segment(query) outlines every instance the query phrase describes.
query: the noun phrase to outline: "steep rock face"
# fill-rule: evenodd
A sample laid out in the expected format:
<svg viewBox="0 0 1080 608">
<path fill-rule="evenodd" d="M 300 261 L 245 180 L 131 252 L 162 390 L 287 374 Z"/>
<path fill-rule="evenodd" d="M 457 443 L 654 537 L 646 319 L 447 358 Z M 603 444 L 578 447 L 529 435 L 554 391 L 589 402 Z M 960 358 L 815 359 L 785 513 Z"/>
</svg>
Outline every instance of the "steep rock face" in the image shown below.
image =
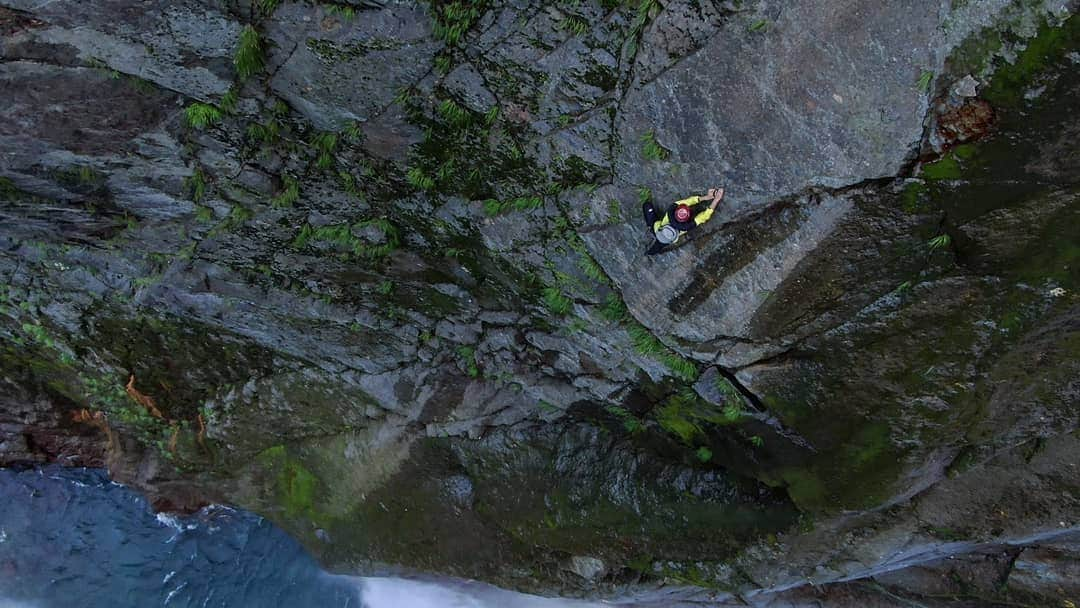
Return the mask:
<svg viewBox="0 0 1080 608">
<path fill-rule="evenodd" d="M 188 508 L 208 500 L 235 502 L 276 519 L 334 567 L 362 572 L 403 565 L 546 591 L 640 594 L 665 581 L 710 587 L 713 600 L 869 576 L 989 543 L 1016 543 L 1076 525 L 1077 287 L 1077 19 L 1061 3 L 896 3 L 873 9 L 849 1 L 741 6 L 722 2 L 569 3 L 509 2 L 359 5 L 172 3 L 129 9 L 108 4 L 8 2 L 1 5 L 3 101 L 0 111 L 0 270 L 3 274 L 0 440 L 3 460 L 52 459 L 111 464 L 114 476 L 148 491 L 164 508 Z M 647 258 L 637 199 L 665 200 L 725 185 L 730 197 L 711 224 L 661 257 Z M 666 597 L 694 599 L 704 592 L 684 589 Z"/>
</svg>

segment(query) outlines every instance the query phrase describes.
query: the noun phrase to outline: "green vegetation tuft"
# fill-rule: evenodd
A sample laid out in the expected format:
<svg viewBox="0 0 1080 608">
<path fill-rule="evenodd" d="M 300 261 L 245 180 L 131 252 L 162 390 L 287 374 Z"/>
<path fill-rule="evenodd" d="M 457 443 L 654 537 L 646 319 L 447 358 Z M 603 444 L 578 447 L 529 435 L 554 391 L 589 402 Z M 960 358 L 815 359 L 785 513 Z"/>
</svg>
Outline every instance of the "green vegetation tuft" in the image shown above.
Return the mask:
<svg viewBox="0 0 1080 608">
<path fill-rule="evenodd" d="M 671 352 L 666 352 L 657 358 L 675 374 L 675 375 L 684 380 L 690 382 L 696 381 L 699 375 L 697 364 L 686 358 Z"/>
<path fill-rule="evenodd" d="M 510 201 L 510 206 L 513 210 L 522 212 L 535 210 L 541 208 L 543 205 L 543 199 L 538 196 L 529 196 L 527 197 L 518 197 Z"/>
<path fill-rule="evenodd" d="M 195 102 L 185 108 L 184 112 L 186 124 L 190 127 L 201 130 L 218 122 L 222 117 L 222 112 L 216 107 L 212 105 L 200 102 Z"/>
<path fill-rule="evenodd" d="M 666 348 L 645 326 L 638 324 L 632 324 L 627 330 L 634 348 L 640 355 L 651 357 L 666 353 Z"/>
<path fill-rule="evenodd" d="M 608 279 L 601 266 L 597 263 L 593 257 L 586 252 L 579 252 L 578 266 L 587 277 L 599 283 L 608 284 Z"/>
<path fill-rule="evenodd" d="M 1004 63 L 996 67 L 988 87 L 982 93 L 983 97 L 996 106 L 1011 107 L 1019 107 L 1028 101 L 1025 95 L 1029 88 L 1048 67 L 1063 59 L 1080 44 L 1080 19 L 1074 14 L 1059 25 L 1049 22 L 1042 23 L 1035 37 L 1027 41 L 1024 49 L 1017 54 L 1010 63 Z"/>
<path fill-rule="evenodd" d="M 325 243 L 356 257 L 374 260 L 382 258 L 394 251 L 400 244 L 400 238 L 397 228 L 390 222 L 382 217 L 358 222 L 352 225 L 344 224 L 324 226 L 316 228 L 308 224 L 303 227 L 292 243 L 294 248 L 301 249 L 315 242 Z M 377 244 L 369 243 L 355 236 L 354 232 L 358 232 L 372 226 L 376 227 L 384 235 L 384 242 Z"/>
<path fill-rule="evenodd" d="M 643 204 L 652 200 L 653 197 L 651 189 L 644 187 L 640 187 L 637 192 L 638 196 L 639 202 Z"/>
<path fill-rule="evenodd" d="M 628 410 L 620 406 L 614 405 L 609 405 L 604 408 L 606 412 L 616 418 L 627 432 L 633 435 L 639 434 L 645 430 L 644 425 L 640 419 Z"/>
<path fill-rule="evenodd" d="M 608 211 L 607 223 L 613 225 L 621 224 L 623 220 L 621 203 L 616 199 L 609 199 L 607 205 L 607 213 Z"/>
<path fill-rule="evenodd" d="M 480 375 L 480 371 L 476 361 L 475 352 L 475 348 L 467 345 L 457 347 L 456 352 L 469 377 L 476 378 Z"/>
<path fill-rule="evenodd" d="M 452 67 L 452 58 L 447 55 L 440 55 L 435 58 L 434 65 L 437 72 L 444 75 L 449 73 Z"/>
<path fill-rule="evenodd" d="M 335 164 L 334 153 L 337 146 L 338 140 L 337 134 L 330 132 L 323 132 L 316 135 L 312 141 L 312 146 L 317 153 L 316 162 L 316 167 L 322 170 L 330 169 Z"/>
<path fill-rule="evenodd" d="M 669 150 L 660 145 L 655 136 L 655 132 L 650 130 L 641 137 L 642 147 L 642 153 L 643 157 L 649 160 L 666 160 L 670 154 Z"/>
<path fill-rule="evenodd" d="M 503 213 L 505 209 L 504 203 L 500 200 L 491 198 L 493 199 L 487 199 L 482 202 L 483 210 L 484 214 L 488 217 L 495 217 Z"/>
<path fill-rule="evenodd" d="M 441 102 L 437 108 L 439 115 L 449 124 L 457 128 L 463 128 L 469 126 L 472 120 L 470 112 L 451 99 L 446 99 Z"/>
<path fill-rule="evenodd" d="M 533 195 L 534 196 L 524 196 L 504 201 L 492 198 L 482 201 L 483 211 L 487 217 L 494 217 L 512 211 L 524 212 L 533 211 L 543 207 L 544 202 L 542 197 Z"/>
<path fill-rule="evenodd" d="M 724 422 L 731 424 L 739 422 L 745 414 L 740 402 L 732 402 L 725 406 L 722 412 Z"/>
<path fill-rule="evenodd" d="M 568 314 L 572 307 L 573 301 L 562 293 L 560 289 L 556 287 L 547 287 L 542 290 L 543 303 L 554 314 L 561 316 Z"/>
<path fill-rule="evenodd" d="M 763 32 L 767 30 L 769 26 L 769 22 L 768 19 L 762 18 L 752 22 L 748 27 L 748 31 L 752 33 Z"/>
<path fill-rule="evenodd" d="M 236 86 L 232 86 L 222 97 L 219 105 L 220 105 L 221 110 L 227 114 L 235 114 L 239 100 L 239 92 Z"/>
<path fill-rule="evenodd" d="M 628 320 L 629 314 L 621 298 L 615 293 L 609 293 L 604 302 L 599 309 L 599 313 L 602 318 L 611 322 L 621 323 Z"/>
<path fill-rule="evenodd" d="M 299 181 L 290 175 L 287 174 L 282 176 L 282 182 L 284 187 L 280 193 L 271 199 L 271 205 L 275 208 L 287 208 L 292 206 L 299 198 Z"/>
<path fill-rule="evenodd" d="M 419 167 L 412 167 L 406 174 L 406 180 L 414 189 L 425 191 L 432 191 L 435 187 L 435 179 L 425 174 L 424 170 Z"/>
<path fill-rule="evenodd" d="M 252 211 L 240 205 L 236 204 L 232 207 L 221 228 L 225 230 L 230 230 L 239 227 L 255 216 Z"/>
<path fill-rule="evenodd" d="M 930 180 L 952 180 L 961 178 L 963 174 L 961 166 L 957 158 L 953 153 L 949 153 L 936 161 L 922 166 L 920 172 L 921 177 Z"/>
<path fill-rule="evenodd" d="M 704 463 L 709 462 L 712 458 L 713 454 L 709 448 L 704 446 L 700 446 L 695 453 L 699 461 Z"/>
<path fill-rule="evenodd" d="M 281 0 L 256 0 L 256 5 L 263 14 L 268 16 L 274 13 L 281 2 Z"/>
<path fill-rule="evenodd" d="M 928 93 L 930 90 L 934 75 L 933 71 L 925 70 L 921 72 L 916 84 L 916 90 L 923 93 Z"/>
<path fill-rule="evenodd" d="M 626 38 L 630 57 L 636 55 L 637 50 L 640 37 L 643 32 L 645 27 L 654 14 L 660 10 L 661 6 L 658 0 L 640 0 Z"/>
<path fill-rule="evenodd" d="M 238 46 L 233 59 L 234 66 L 241 81 L 245 80 L 262 71 L 265 65 L 263 43 L 257 30 L 250 24 L 245 26 L 240 35 Z"/>
<path fill-rule="evenodd" d="M 346 20 L 352 20 L 356 15 L 356 10 L 352 5 L 338 4 L 327 4 L 327 12 L 330 14 L 339 16 Z"/>
<path fill-rule="evenodd" d="M 696 421 L 694 414 L 696 403 L 696 396 L 692 395 L 692 391 L 685 391 L 669 398 L 656 412 L 656 420 L 664 430 L 676 436 L 686 444 L 693 444 L 696 438 L 702 435 L 702 429 Z"/>
<path fill-rule="evenodd" d="M 361 122 L 356 120 L 348 122 L 343 131 L 346 138 L 354 142 L 358 142 L 363 140 L 363 126 Z"/>
<path fill-rule="evenodd" d="M 636 322 L 628 321 L 627 331 L 635 351 L 644 356 L 656 359 L 662 363 L 677 376 L 688 381 L 695 381 L 699 375 L 696 363 L 671 351 L 644 326 Z"/>
<path fill-rule="evenodd" d="M 951 242 L 951 237 L 947 234 L 941 234 L 931 239 L 927 244 L 929 251 L 933 252 L 939 249 L 947 248 Z"/>
<path fill-rule="evenodd" d="M 185 183 L 192 201 L 198 203 L 202 201 L 205 195 L 206 189 L 206 178 L 200 167 L 196 167 L 191 176 L 185 178 Z"/>
<path fill-rule="evenodd" d="M 571 14 L 560 21 L 558 27 L 569 32 L 575 36 L 581 36 L 585 34 L 589 31 L 589 24 L 582 16 Z"/>
<path fill-rule="evenodd" d="M 272 145 L 277 142 L 280 136 L 281 124 L 276 120 L 270 120 L 265 125 L 258 123 L 254 123 L 248 126 L 246 133 L 247 137 L 254 142 L 261 144 Z"/>
<path fill-rule="evenodd" d="M 432 2 L 433 29 L 435 36 L 450 46 L 456 46 L 462 39 L 464 35 L 480 17 L 487 5 L 487 0 L 454 0 L 456 1 L 442 3 L 437 6 Z"/>
</svg>

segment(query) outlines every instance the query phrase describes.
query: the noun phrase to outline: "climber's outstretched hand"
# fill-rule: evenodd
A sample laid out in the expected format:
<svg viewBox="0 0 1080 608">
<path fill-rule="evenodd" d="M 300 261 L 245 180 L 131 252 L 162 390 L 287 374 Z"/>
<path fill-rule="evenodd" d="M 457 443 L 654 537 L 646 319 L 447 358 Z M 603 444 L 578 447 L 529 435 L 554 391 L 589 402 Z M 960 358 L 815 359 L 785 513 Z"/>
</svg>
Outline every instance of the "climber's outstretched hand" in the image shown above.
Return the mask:
<svg viewBox="0 0 1080 608">
<path fill-rule="evenodd" d="M 712 198 L 713 200 L 710 208 L 714 209 L 717 208 L 723 198 L 724 194 L 724 188 L 719 188 L 717 189 L 710 189 L 708 193 Z"/>
</svg>

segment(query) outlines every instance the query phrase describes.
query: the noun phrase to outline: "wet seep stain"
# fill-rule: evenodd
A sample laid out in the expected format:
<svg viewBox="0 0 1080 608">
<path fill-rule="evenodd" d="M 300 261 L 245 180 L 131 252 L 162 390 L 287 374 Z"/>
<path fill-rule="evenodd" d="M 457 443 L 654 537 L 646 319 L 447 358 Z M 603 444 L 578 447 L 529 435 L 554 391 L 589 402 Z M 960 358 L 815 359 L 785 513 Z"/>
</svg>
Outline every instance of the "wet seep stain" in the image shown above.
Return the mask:
<svg viewBox="0 0 1080 608">
<path fill-rule="evenodd" d="M 669 300 L 668 308 L 674 315 L 684 315 L 692 313 L 709 299 L 711 294 L 723 284 L 724 280 L 754 260 L 761 252 L 773 247 L 794 233 L 804 215 L 802 206 L 792 201 L 787 201 L 767 209 L 747 222 L 729 226 L 723 229 L 726 243 L 710 254 L 693 272 L 692 279 L 686 288 Z"/>
</svg>

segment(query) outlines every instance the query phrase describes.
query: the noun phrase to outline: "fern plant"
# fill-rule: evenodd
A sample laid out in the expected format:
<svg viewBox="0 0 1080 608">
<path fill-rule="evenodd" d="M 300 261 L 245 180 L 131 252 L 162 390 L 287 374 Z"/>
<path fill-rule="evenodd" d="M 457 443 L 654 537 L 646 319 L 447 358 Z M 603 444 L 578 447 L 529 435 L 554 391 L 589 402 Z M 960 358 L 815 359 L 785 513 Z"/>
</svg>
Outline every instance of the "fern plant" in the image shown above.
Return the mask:
<svg viewBox="0 0 1080 608">
<path fill-rule="evenodd" d="M 426 174 L 422 168 L 418 167 L 412 167 L 406 174 L 406 179 L 409 184 L 416 189 L 424 191 L 429 191 L 434 189 L 435 185 L 435 180 Z"/>
<path fill-rule="evenodd" d="M 583 17 L 574 14 L 570 14 L 562 20 L 559 24 L 560 29 L 566 30 L 575 36 L 579 36 L 583 35 L 589 31 L 589 24 Z"/>
<path fill-rule="evenodd" d="M 931 253 L 939 249 L 947 248 L 951 242 L 951 237 L 947 234 L 941 234 L 928 241 L 928 248 Z"/>
<path fill-rule="evenodd" d="M 245 80 L 262 71 L 265 64 L 265 60 L 262 40 L 257 30 L 250 24 L 245 26 L 240 35 L 238 46 L 233 59 L 234 66 L 241 81 Z"/>
<path fill-rule="evenodd" d="M 185 108 L 184 112 L 186 125 L 196 129 L 201 130 L 218 122 L 222 117 L 222 112 L 216 107 L 212 105 L 200 102 L 195 102 Z"/>
</svg>

